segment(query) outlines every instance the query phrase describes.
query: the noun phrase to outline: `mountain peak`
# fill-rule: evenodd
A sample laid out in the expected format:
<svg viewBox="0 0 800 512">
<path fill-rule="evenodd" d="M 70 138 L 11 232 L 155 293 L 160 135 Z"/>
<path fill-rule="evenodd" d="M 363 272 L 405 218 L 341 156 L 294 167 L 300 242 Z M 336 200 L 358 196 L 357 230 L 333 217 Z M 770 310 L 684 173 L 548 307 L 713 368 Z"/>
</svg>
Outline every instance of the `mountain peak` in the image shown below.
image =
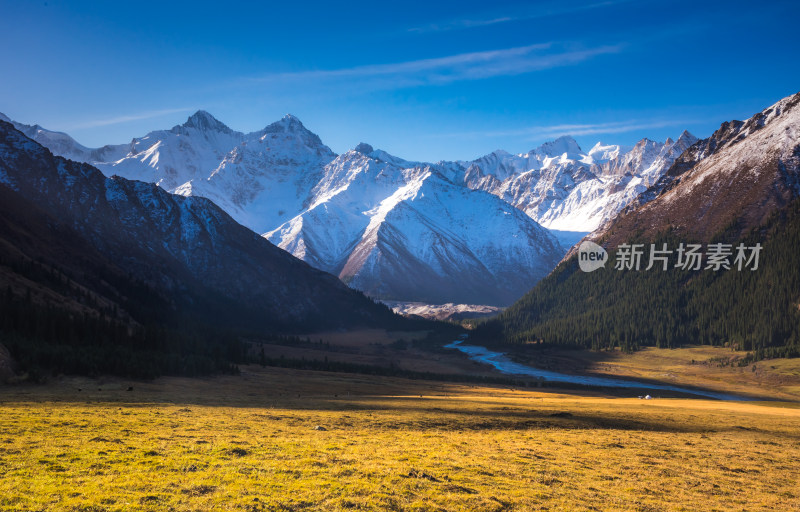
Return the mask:
<svg viewBox="0 0 800 512">
<path fill-rule="evenodd" d="M 564 135 L 552 141 L 546 142 L 538 147 L 535 152 L 551 157 L 558 156 L 565 153 L 572 154 L 578 154 L 582 152 L 581 148 L 572 136 L 568 135 Z"/>
<path fill-rule="evenodd" d="M 700 140 L 698 138 L 686 130 L 684 130 L 680 135 L 678 139 L 676 140 L 679 142 L 687 142 L 689 146 L 698 140 Z"/>
<path fill-rule="evenodd" d="M 199 110 L 187 119 L 187 120 L 182 126 L 186 128 L 194 128 L 203 131 L 214 131 L 226 133 L 230 133 L 233 131 L 223 123 L 218 120 L 205 110 Z"/>
<path fill-rule="evenodd" d="M 591 154 L 604 151 L 608 151 L 610 149 L 617 149 L 621 147 L 617 145 L 606 144 L 601 141 L 599 141 L 589 150 L 588 154 L 592 155 Z"/>
<path fill-rule="evenodd" d="M 279 120 L 270 124 L 265 130 L 269 129 L 271 127 L 275 127 L 277 131 L 291 132 L 304 131 L 308 131 L 298 117 L 288 113 Z"/>
<path fill-rule="evenodd" d="M 9 118 L 4 114 L 1 111 L 0 113 L 0 120 L 7 122 L 12 122 L 10 118 Z"/>
<path fill-rule="evenodd" d="M 366 143 L 362 142 L 361 141 L 354 149 L 355 151 L 365 155 L 369 155 L 369 154 L 374 152 L 374 148 L 370 145 Z"/>
<path fill-rule="evenodd" d="M 622 154 L 626 153 L 628 149 L 622 146 L 606 144 L 599 140 L 589 151 L 588 154 L 595 162 L 601 162 L 610 160 Z"/>
<path fill-rule="evenodd" d="M 661 143 L 648 138 L 644 137 L 637 142 L 634 146 L 633 150 L 643 150 L 648 147 L 653 148 L 651 147 L 660 146 L 667 143 Z"/>
<path fill-rule="evenodd" d="M 268 125 L 264 130 L 265 133 L 286 132 L 304 132 L 311 133 L 296 116 L 290 114 L 286 114 L 279 120 Z"/>
<path fill-rule="evenodd" d="M 324 148 L 326 152 L 330 152 L 329 148 L 323 144 L 319 136 L 308 130 L 298 118 L 291 114 L 287 114 L 279 120 L 272 123 L 263 129 L 261 133 L 265 134 L 290 134 L 296 137 L 309 147 L 317 147 Z"/>
</svg>

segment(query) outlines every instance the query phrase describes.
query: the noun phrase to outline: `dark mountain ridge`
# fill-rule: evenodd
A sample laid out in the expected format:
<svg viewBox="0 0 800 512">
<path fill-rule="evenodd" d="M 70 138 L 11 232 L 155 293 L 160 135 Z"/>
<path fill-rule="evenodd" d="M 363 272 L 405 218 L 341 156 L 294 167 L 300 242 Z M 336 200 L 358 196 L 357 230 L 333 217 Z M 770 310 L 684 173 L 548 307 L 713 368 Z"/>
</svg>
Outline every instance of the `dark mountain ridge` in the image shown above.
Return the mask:
<svg viewBox="0 0 800 512">
<path fill-rule="evenodd" d="M 800 193 L 800 183 L 797 170 L 800 165 L 800 148 L 797 143 L 800 120 L 800 92 L 782 100 L 744 121 L 726 121 L 709 138 L 698 141 L 681 154 L 658 182 L 629 205 L 610 223 L 593 236 L 597 239 L 602 238 L 612 246 L 632 233 L 637 232 L 650 236 L 666 229 L 675 229 L 688 236 L 706 240 L 725 227 L 736 224 L 739 236 L 765 222 L 773 212 L 788 205 L 790 201 Z"/>
<path fill-rule="evenodd" d="M 800 228 L 800 93 L 783 99 L 746 121 L 725 122 L 711 137 L 693 144 L 678 159 L 654 188 L 590 238 L 610 251 L 607 266 L 590 273 L 580 271 L 575 249 L 551 274 L 500 316 L 479 326 L 474 337 L 484 342 L 533 343 L 537 346 L 564 345 L 591 348 L 621 347 L 628 350 L 647 345 L 671 347 L 687 344 L 728 345 L 753 352 L 753 357 L 800 356 Z M 749 248 L 761 244 L 758 269 L 709 269 L 705 258 L 699 269 L 677 267 L 675 250 L 683 243 L 697 243 L 707 252 L 710 244 L 728 244 L 732 253 L 740 243 Z M 641 243 L 645 252 L 640 270 L 615 269 L 621 244 Z M 667 271 L 659 264 L 647 271 L 650 243 L 661 249 L 665 243 L 671 251 Z"/>
<path fill-rule="evenodd" d="M 57 157 L 6 122 L 0 121 L 0 283 L 5 291 L 5 308 L 15 307 L 15 315 L 25 315 L 25 302 L 29 311 L 39 309 L 82 321 L 92 319 L 124 331 L 137 332 L 148 326 L 191 334 L 211 331 L 224 333 L 229 338 L 238 333 L 263 335 L 365 326 L 378 327 L 398 326 L 404 322 L 387 308 L 344 286 L 339 280 L 297 259 L 236 222 L 207 198 L 175 196 L 152 184 L 105 176 L 94 167 Z"/>
</svg>

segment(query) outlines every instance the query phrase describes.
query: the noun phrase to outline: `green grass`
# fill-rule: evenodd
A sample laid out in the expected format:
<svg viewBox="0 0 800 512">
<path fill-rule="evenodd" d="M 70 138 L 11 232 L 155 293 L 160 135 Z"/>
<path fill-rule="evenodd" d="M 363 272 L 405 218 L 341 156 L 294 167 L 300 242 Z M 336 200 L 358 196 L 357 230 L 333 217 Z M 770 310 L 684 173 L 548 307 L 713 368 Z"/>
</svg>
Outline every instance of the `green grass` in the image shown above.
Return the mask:
<svg viewBox="0 0 800 512">
<path fill-rule="evenodd" d="M 8 387 L 0 389 L 0 510 L 110 511 L 143 510 L 789 510 L 799 508 L 800 409 L 780 405 L 669 399 L 651 401 L 539 392 L 253 367 L 239 376 L 197 380 L 170 378 L 148 383 L 109 382 L 70 379 L 40 387 Z"/>
</svg>

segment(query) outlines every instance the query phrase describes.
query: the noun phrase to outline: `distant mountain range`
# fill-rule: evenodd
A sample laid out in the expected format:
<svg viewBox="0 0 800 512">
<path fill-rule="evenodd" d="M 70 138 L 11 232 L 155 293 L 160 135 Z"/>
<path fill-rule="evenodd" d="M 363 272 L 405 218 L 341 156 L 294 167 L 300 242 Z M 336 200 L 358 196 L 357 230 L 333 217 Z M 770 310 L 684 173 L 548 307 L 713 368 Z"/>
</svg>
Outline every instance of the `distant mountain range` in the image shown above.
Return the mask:
<svg viewBox="0 0 800 512">
<path fill-rule="evenodd" d="M 588 237 L 609 250 L 610 262 L 604 267 L 587 274 L 579 269 L 575 250 L 545 279 L 505 312 L 479 328 L 474 337 L 488 342 L 502 340 L 544 346 L 560 344 L 600 348 L 621 347 L 628 350 L 644 345 L 672 347 L 684 344 L 723 344 L 754 352 L 753 357 L 800 356 L 800 136 L 800 92 L 778 102 L 745 121 L 726 121 L 711 137 L 698 141 L 684 151 L 652 186 L 632 202 L 620 214 Z M 615 261 L 624 244 L 641 244 L 643 256 L 640 270 L 619 267 Z M 703 258 L 698 268 L 679 266 L 681 244 L 696 244 Z M 748 250 L 760 245 L 757 267 L 738 268 L 735 259 L 740 244 Z M 647 271 L 651 243 L 668 259 L 665 271 L 661 261 Z M 717 250 L 729 267 L 709 266 L 709 254 Z"/>
<path fill-rule="evenodd" d="M 485 190 L 503 199 L 526 212 L 530 217 L 549 229 L 568 231 L 591 232 L 616 215 L 620 210 L 657 181 L 683 152 L 698 140 L 685 130 L 676 141 L 668 139 L 663 144 L 644 138 L 631 148 L 599 143 L 585 153 L 571 137 L 561 137 L 523 155 L 512 155 L 500 150 L 474 161 L 461 163 L 465 170 L 458 178 L 471 188 Z"/>
<path fill-rule="evenodd" d="M 644 140 L 631 149 L 598 145 L 586 154 L 567 136 L 520 156 L 497 152 L 472 162 L 411 163 L 364 144 L 337 156 L 291 115 L 252 135 L 234 132 L 206 113 L 198 112 L 183 125 L 134 140 L 128 145 L 86 149 L 64 134 L 0 120 L 0 284 L 0 333 L 12 352 L 20 347 L 15 331 L 54 348 L 33 350 L 50 362 L 63 344 L 89 340 L 124 367 L 113 347 L 126 342 L 132 358 L 165 350 L 177 338 L 184 353 L 193 353 L 197 338 L 180 336 L 181 330 L 266 333 L 307 331 L 365 326 L 388 327 L 404 325 L 388 308 L 343 285 L 343 281 L 374 296 L 402 301 L 452 302 L 448 309 L 458 311 L 462 303 L 505 305 L 541 279 L 524 297 L 473 332 L 478 341 L 633 349 L 641 345 L 674 346 L 689 343 L 726 344 L 754 352 L 754 357 L 800 354 L 800 92 L 743 121 L 726 122 L 709 138 L 697 141 L 688 133 L 662 144 Z M 565 249 L 534 217 L 552 226 L 571 227 L 577 218 L 595 230 L 587 237 L 609 250 L 612 260 L 624 244 L 669 245 L 671 257 L 680 244 L 762 247 L 758 271 L 691 268 L 620 269 L 610 265 L 588 274 L 579 270 L 574 249 L 556 266 Z M 107 176 L 91 165 L 55 156 L 35 139 L 75 158 L 97 159 L 107 175 L 119 171 L 148 181 Z M 169 365 L 214 364 L 220 345 L 213 341 L 204 348 L 204 361 L 165 358 Z M 275 226 L 261 236 L 240 224 L 213 201 L 242 219 Z M 307 261 L 310 265 L 275 247 L 269 240 Z"/>
<path fill-rule="evenodd" d="M 603 224 L 659 179 L 676 158 L 697 139 L 685 132 L 676 140 L 659 143 L 643 139 L 633 149 L 599 144 L 584 153 L 574 140 L 565 136 L 519 156 L 499 151 L 470 162 L 419 163 L 406 161 L 363 143 L 338 156 L 291 114 L 259 131 L 247 134 L 235 132 L 206 112 L 198 111 L 182 125 L 149 133 L 126 144 L 87 149 L 65 134 L 14 122 L 18 129 L 60 156 L 92 164 L 106 174 L 150 182 L 179 195 L 209 197 L 235 219 L 313 266 L 334 274 L 353 287 L 378 298 L 402 301 L 507 305 L 517 299 L 555 266 L 566 250 L 546 228 L 579 232 L 567 244 Z"/>
<path fill-rule="evenodd" d="M 521 211 L 491 194 L 466 188 L 447 178 L 438 166 L 416 165 L 386 157 L 364 144 L 340 156 L 325 167 L 325 176 L 312 191 L 312 202 L 305 211 L 265 235 L 276 244 L 317 267 L 330 271 L 355 288 L 384 299 L 415 300 L 434 303 L 510 304 L 552 269 L 564 253 L 555 238 Z"/>
</svg>

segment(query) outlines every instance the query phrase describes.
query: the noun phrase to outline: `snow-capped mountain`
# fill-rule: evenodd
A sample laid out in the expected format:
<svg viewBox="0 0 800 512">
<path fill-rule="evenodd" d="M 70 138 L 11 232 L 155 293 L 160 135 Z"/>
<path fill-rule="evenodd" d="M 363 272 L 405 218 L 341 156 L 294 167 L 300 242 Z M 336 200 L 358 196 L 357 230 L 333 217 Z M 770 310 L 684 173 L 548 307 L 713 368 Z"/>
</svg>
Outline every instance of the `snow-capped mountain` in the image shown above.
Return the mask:
<svg viewBox="0 0 800 512">
<path fill-rule="evenodd" d="M 48 148 L 54 155 L 63 157 L 78 161 L 84 161 L 90 158 L 91 149 L 81 145 L 66 133 L 53 131 L 45 129 L 38 125 L 28 125 L 13 121 L 0 112 L 0 120 L 10 123 L 18 130 L 23 133 L 29 138 Z"/>
<path fill-rule="evenodd" d="M 66 133 L 45 129 L 37 124 L 29 125 L 13 121 L 0 112 L 0 120 L 8 122 L 25 135 L 50 150 L 54 155 L 80 162 L 99 162 L 114 161 L 126 155 L 129 150 L 129 145 L 124 144 L 118 145 L 107 145 L 100 148 L 90 148 L 83 146 Z"/>
<path fill-rule="evenodd" d="M 754 227 L 764 224 L 776 210 L 780 210 L 800 195 L 800 93 L 783 99 L 745 121 L 726 121 L 711 137 L 699 141 L 681 155 L 655 185 L 630 204 L 615 220 L 593 234 L 593 238 L 602 238 L 612 246 L 631 237 L 633 233 L 643 236 L 651 236 L 669 229 L 695 240 L 706 240 L 725 231 L 730 235 L 743 235 Z"/>
<path fill-rule="evenodd" d="M 160 130 L 149 133 L 143 137 L 133 139 L 124 149 L 124 153 L 117 158 L 101 161 L 89 161 L 107 175 L 116 175 L 129 179 L 154 183 L 167 190 L 171 190 L 191 180 L 198 178 L 207 178 L 210 173 L 226 156 L 230 151 L 243 141 L 244 135 L 229 128 L 204 111 L 198 111 L 183 124 L 176 126 L 169 130 Z"/>
<path fill-rule="evenodd" d="M 526 212 L 532 218 L 547 228 L 568 231 L 590 232 L 596 229 L 604 222 L 612 218 L 624 207 L 658 180 L 682 152 L 698 140 L 685 130 L 675 142 L 670 139 L 663 143 L 643 139 L 630 149 L 615 145 L 596 144 L 589 152 L 583 152 L 575 140 L 567 136 L 545 144 L 525 154 L 513 155 L 503 151 L 497 151 L 471 162 L 463 162 L 464 172 L 459 178 L 470 188 L 488 191 Z"/>
<path fill-rule="evenodd" d="M 380 298 L 410 301 L 453 302 L 507 305 L 554 267 L 564 250 L 539 224 L 556 230 L 590 232 L 609 219 L 659 179 L 677 156 L 697 139 L 685 132 L 674 142 L 657 143 L 643 138 L 633 149 L 599 143 L 587 153 L 570 137 L 561 137 L 525 154 L 514 155 L 500 150 L 470 162 L 439 162 L 434 164 L 406 161 L 363 143 L 339 157 L 291 114 L 259 131 L 246 134 L 232 130 L 205 111 L 198 111 L 180 126 L 151 132 L 126 144 L 94 149 L 83 147 L 65 134 L 24 126 L 30 135 L 60 155 L 92 164 L 108 175 L 150 182 L 179 195 L 209 197 L 237 220 L 313 266 L 335 274 L 352 286 Z"/>
<path fill-rule="evenodd" d="M 575 247 L 555 272 L 494 320 L 485 323 L 469 336 L 476 340 L 540 341 L 546 345 L 581 343 L 585 346 L 654 346 L 669 347 L 702 343 L 753 351 L 757 358 L 795 355 L 800 334 L 800 314 L 798 310 L 800 226 L 800 92 L 781 100 L 744 121 L 727 121 L 708 138 L 697 142 L 682 153 L 655 185 L 590 237 L 619 257 L 622 244 L 642 244 L 642 265 L 626 270 L 612 264 L 588 274 L 580 270 Z M 686 243 L 697 244 L 696 260 L 687 256 Z M 666 264 L 663 269 L 654 254 Z"/>
<path fill-rule="evenodd" d="M 310 191 L 318 182 L 322 168 L 336 156 L 317 136 L 305 128 L 296 117 L 289 115 L 259 131 L 245 134 L 231 129 L 202 109 L 189 117 L 186 122 L 170 129 L 153 131 L 126 144 L 110 145 L 95 149 L 82 146 L 67 134 L 13 122 L 1 113 L 0 118 L 11 123 L 19 130 L 49 149 L 56 155 L 95 166 L 108 176 L 116 175 L 130 179 L 154 183 L 168 191 L 186 196 L 200 196 L 212 199 L 239 222 L 259 233 L 272 229 L 304 210 Z"/>
<path fill-rule="evenodd" d="M 320 326 L 337 329 L 344 326 L 389 325 L 397 322 L 389 310 L 347 287 L 336 278 L 294 258 L 236 222 L 212 201 L 198 197 L 180 197 L 150 183 L 129 180 L 117 176 L 109 178 L 92 166 L 57 157 L 6 122 L 0 121 L 0 192 L 5 200 L 0 218 L 0 245 L 10 248 L 9 254 L 30 252 L 20 261 L 50 260 L 73 270 L 74 274 L 122 309 L 130 306 L 132 313 L 150 305 L 137 303 L 140 295 L 126 297 L 113 287 L 117 280 L 161 298 L 169 310 L 158 312 L 161 317 L 213 319 L 216 326 L 233 324 L 260 332 L 287 329 L 301 330 Z M 61 308 L 58 297 L 49 292 L 43 299 Z M 42 243 L 36 236 L 47 236 L 55 247 Z M 22 287 L 27 281 L 14 277 L 11 282 Z"/>
<path fill-rule="evenodd" d="M 262 130 L 245 135 L 238 144 L 231 148 L 213 167 L 207 165 L 205 169 L 212 169 L 207 176 L 198 175 L 174 189 L 175 193 L 187 196 L 191 195 L 207 197 L 215 201 L 241 223 L 260 233 L 270 230 L 296 215 L 307 206 L 312 189 L 322 177 L 322 168 L 336 156 L 317 136 L 305 128 L 295 116 L 288 115 L 277 122 L 271 124 Z"/>
<path fill-rule="evenodd" d="M 336 156 L 315 134 L 307 130 L 296 117 L 289 115 L 259 131 L 246 134 L 234 131 L 204 111 L 198 111 L 184 123 L 171 129 L 152 132 L 131 142 L 127 154 L 115 161 L 91 162 L 108 175 L 116 174 L 131 179 L 153 182 L 166 189 L 180 195 L 209 197 L 241 223 L 258 232 L 263 232 L 273 228 L 301 211 L 308 194 L 319 178 L 322 167 Z"/>
<path fill-rule="evenodd" d="M 276 244 L 315 266 L 333 273 L 352 286 L 374 296 L 386 299 L 410 299 L 436 303 L 453 302 L 504 305 L 518 297 L 552 269 L 564 251 L 552 236 L 521 211 L 487 192 L 469 189 L 446 178 L 436 166 L 415 164 L 392 158 L 361 143 L 357 148 L 338 157 L 325 167 L 324 178 L 313 191 L 313 202 L 307 210 L 265 235 Z"/>
</svg>

